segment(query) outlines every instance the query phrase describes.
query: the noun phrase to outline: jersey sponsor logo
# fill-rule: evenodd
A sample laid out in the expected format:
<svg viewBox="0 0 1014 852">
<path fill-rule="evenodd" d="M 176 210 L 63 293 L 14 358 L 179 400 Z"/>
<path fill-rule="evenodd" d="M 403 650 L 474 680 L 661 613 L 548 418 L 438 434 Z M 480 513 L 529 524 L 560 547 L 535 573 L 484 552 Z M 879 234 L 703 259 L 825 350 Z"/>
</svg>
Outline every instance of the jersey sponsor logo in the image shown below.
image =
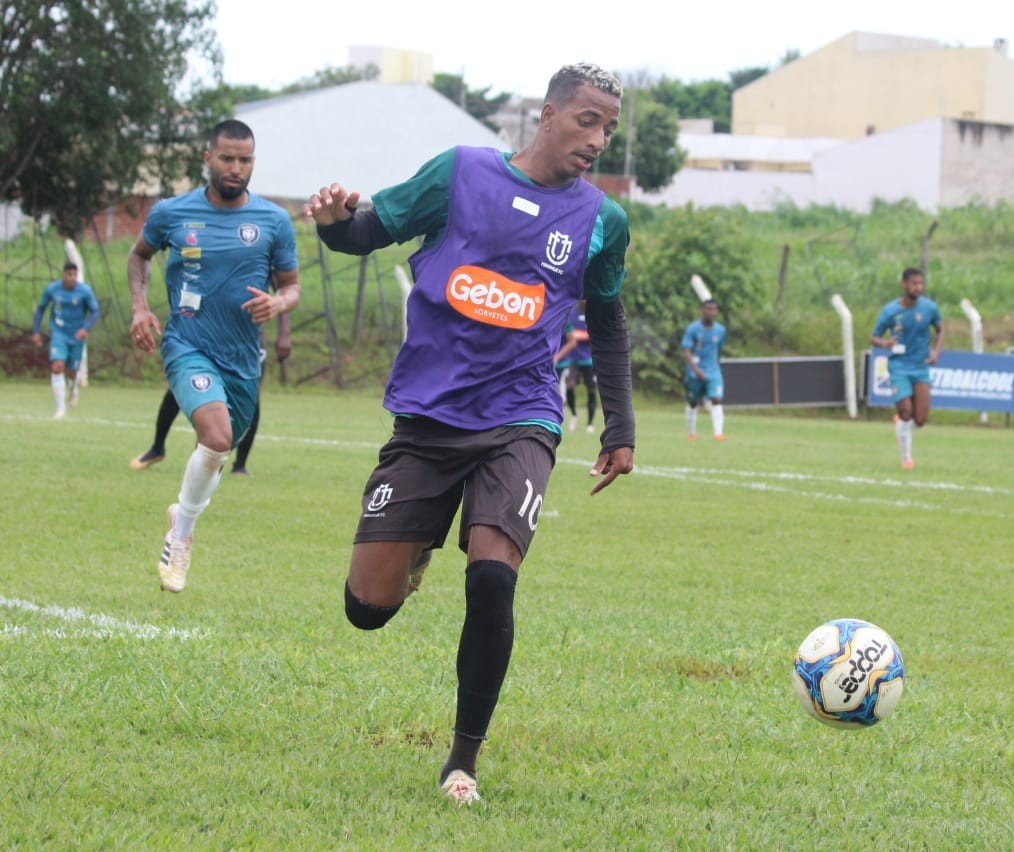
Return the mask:
<svg viewBox="0 0 1014 852">
<path fill-rule="evenodd" d="M 456 268 L 449 277 L 446 288 L 446 298 L 451 307 L 464 316 L 482 323 L 504 328 L 527 329 L 534 325 L 542 315 L 545 298 L 545 284 L 530 285 L 517 282 L 484 268 L 466 265 Z"/>
<path fill-rule="evenodd" d="M 181 249 L 181 256 L 190 259 L 199 259 L 202 255 L 202 251 L 200 247 L 185 247 Z"/>
<path fill-rule="evenodd" d="M 191 230 L 187 235 L 185 239 L 186 243 L 191 246 L 196 246 L 198 243 L 198 239 L 197 235 L 195 231 Z"/>
<path fill-rule="evenodd" d="M 260 229 L 256 224 L 241 224 L 238 228 L 238 235 L 241 241 L 246 245 L 252 245 L 256 243 L 260 234 Z"/>
<path fill-rule="evenodd" d="M 201 393 L 208 391 L 212 385 L 212 380 L 210 376 L 206 374 L 195 374 L 190 379 L 190 383 L 193 389 L 198 392 Z"/>
<path fill-rule="evenodd" d="M 393 489 L 389 483 L 382 483 L 374 490 L 370 500 L 366 508 L 368 513 L 374 513 L 378 512 L 386 506 L 390 501 L 393 495 Z"/>
</svg>

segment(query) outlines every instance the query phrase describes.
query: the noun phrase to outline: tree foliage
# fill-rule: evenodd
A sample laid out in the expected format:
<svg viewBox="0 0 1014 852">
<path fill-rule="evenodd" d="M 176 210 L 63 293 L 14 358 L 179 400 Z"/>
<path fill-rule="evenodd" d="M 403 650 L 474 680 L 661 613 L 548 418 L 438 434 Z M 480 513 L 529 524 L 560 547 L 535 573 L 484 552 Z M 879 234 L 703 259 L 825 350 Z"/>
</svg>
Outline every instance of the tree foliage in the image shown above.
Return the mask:
<svg viewBox="0 0 1014 852">
<path fill-rule="evenodd" d="M 742 223 L 733 212 L 715 208 L 697 209 L 688 205 L 668 212 L 659 227 L 650 230 L 627 255 L 628 277 L 624 287 L 624 305 L 631 320 L 632 366 L 639 387 L 649 391 L 671 394 L 677 391 L 682 378 L 682 359 L 679 343 L 686 326 L 700 316 L 699 301 L 690 283 L 692 275 L 697 274 L 703 279 L 719 303 L 721 321 L 729 327 L 733 350 L 735 346 L 738 322 L 752 304 L 756 278 Z"/>
<path fill-rule="evenodd" d="M 510 93 L 504 93 L 491 97 L 489 94 L 491 87 L 475 90 L 467 89 L 462 76 L 442 73 L 436 73 L 432 84 L 434 89 L 459 106 L 494 132 L 498 132 L 500 128 L 493 119 L 495 115 L 510 98 Z"/>
<path fill-rule="evenodd" d="M 624 92 L 624 109 L 633 112 L 634 131 L 631 152 L 632 173 L 638 186 L 648 192 L 660 189 L 668 185 L 681 166 L 684 156 L 677 145 L 678 133 L 678 114 L 656 101 L 653 90 L 629 88 Z M 627 142 L 629 130 L 622 113 L 619 126 L 608 147 L 599 157 L 597 168 L 602 172 L 610 174 L 626 174 Z"/>
<path fill-rule="evenodd" d="M 731 94 L 729 85 L 717 80 L 687 83 L 662 77 L 651 89 L 653 99 L 666 108 L 675 111 L 680 119 L 712 119 L 716 132 L 728 132 L 731 126 Z"/>
<path fill-rule="evenodd" d="M 220 79 L 221 59 L 216 36 L 209 26 L 214 13 L 213 0 L 9 0 L 2 8 L 0 23 L 0 199 L 18 201 L 26 214 L 36 218 L 49 214 L 62 234 L 74 236 L 95 211 L 132 192 L 140 181 L 157 181 L 165 193 L 179 176 L 199 174 L 200 151 L 193 141 L 209 118 L 223 118 L 230 106 L 221 96 L 182 102 L 177 93 L 186 77 L 190 61 L 207 61 L 215 78 Z"/>
<path fill-rule="evenodd" d="M 284 86 L 278 94 L 284 95 L 321 89 L 353 82 L 374 80 L 379 77 L 380 70 L 375 64 L 369 64 L 363 68 L 351 66 L 339 67 L 328 66 L 313 73 L 310 77 L 299 80 L 294 83 Z M 275 93 L 271 93 L 266 96 L 273 97 Z"/>
</svg>

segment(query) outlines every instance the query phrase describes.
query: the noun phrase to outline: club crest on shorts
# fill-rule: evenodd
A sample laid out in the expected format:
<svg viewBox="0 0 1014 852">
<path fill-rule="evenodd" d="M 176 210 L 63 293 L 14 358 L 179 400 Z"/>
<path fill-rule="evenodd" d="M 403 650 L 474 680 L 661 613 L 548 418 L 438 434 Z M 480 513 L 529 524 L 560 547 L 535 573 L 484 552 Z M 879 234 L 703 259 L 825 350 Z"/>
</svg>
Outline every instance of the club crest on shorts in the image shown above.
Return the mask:
<svg viewBox="0 0 1014 852">
<path fill-rule="evenodd" d="M 210 389 L 212 385 L 212 380 L 210 376 L 206 374 L 196 374 L 190 378 L 190 384 L 195 391 L 203 393 Z"/>
<path fill-rule="evenodd" d="M 241 224 L 238 228 L 238 235 L 241 241 L 246 245 L 252 245 L 256 243 L 260 234 L 260 230 L 258 226 L 254 224 Z"/>
<path fill-rule="evenodd" d="M 382 483 L 375 489 L 367 506 L 367 511 L 376 512 L 383 508 L 389 502 L 393 495 L 393 490 L 389 483 Z"/>
</svg>

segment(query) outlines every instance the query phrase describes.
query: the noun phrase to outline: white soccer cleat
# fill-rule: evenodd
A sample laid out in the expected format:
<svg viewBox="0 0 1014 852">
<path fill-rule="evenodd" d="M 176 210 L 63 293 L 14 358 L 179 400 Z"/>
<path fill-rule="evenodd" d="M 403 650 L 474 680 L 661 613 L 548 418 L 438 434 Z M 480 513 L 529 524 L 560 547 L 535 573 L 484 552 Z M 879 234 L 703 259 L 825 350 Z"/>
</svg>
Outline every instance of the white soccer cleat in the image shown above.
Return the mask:
<svg viewBox="0 0 1014 852">
<path fill-rule="evenodd" d="M 54 415 L 54 419 L 65 419 L 67 415 L 66 409 L 58 409 Z"/>
<path fill-rule="evenodd" d="M 454 800 L 459 804 L 469 804 L 482 800 L 476 789 L 477 784 L 476 779 L 465 771 L 456 769 L 450 772 L 441 787 L 448 797 Z"/>
<path fill-rule="evenodd" d="M 169 528 L 164 540 L 163 550 L 158 565 L 159 576 L 162 590 L 177 593 L 184 589 L 187 572 L 189 568 L 192 543 L 192 535 L 184 539 L 174 538 L 173 532 L 178 504 L 171 504 L 167 510 L 167 517 Z"/>
<path fill-rule="evenodd" d="M 576 415 L 570 418 L 569 423 L 569 431 L 576 431 L 578 424 L 578 419 Z"/>
</svg>

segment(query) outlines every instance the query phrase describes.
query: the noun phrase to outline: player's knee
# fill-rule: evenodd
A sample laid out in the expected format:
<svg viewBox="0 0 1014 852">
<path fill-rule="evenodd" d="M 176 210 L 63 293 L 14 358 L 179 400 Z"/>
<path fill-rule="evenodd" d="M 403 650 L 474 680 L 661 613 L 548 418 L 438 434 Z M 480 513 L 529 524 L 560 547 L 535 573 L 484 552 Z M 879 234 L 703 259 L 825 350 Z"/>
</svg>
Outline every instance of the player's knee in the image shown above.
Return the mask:
<svg viewBox="0 0 1014 852">
<path fill-rule="evenodd" d="M 502 617 L 509 614 L 512 608 L 517 575 L 506 563 L 490 560 L 473 562 L 467 567 L 465 588 L 467 608 L 487 615 L 498 614 Z"/>
<path fill-rule="evenodd" d="M 388 607 L 377 606 L 361 600 L 351 592 L 346 581 L 345 588 L 345 611 L 348 621 L 354 626 L 363 630 L 375 630 L 384 626 L 397 612 L 401 608 L 401 604 Z"/>
</svg>

